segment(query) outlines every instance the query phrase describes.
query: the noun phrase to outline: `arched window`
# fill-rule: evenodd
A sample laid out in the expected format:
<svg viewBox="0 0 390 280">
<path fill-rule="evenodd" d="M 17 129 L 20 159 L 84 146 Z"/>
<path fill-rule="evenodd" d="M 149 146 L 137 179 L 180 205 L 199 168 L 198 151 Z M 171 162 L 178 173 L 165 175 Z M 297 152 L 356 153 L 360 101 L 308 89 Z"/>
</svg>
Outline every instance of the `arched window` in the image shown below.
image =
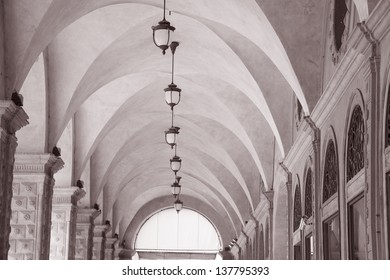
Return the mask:
<svg viewBox="0 0 390 280">
<path fill-rule="evenodd" d="M 348 9 L 346 5 L 345 0 L 335 0 L 334 5 L 334 35 L 335 47 L 338 52 L 341 47 L 343 42 L 342 39 L 344 32 L 346 26 L 345 25 L 344 20 Z"/>
<path fill-rule="evenodd" d="M 179 216 L 173 208 L 169 208 L 161 211 L 150 217 L 141 227 L 137 235 L 134 248 L 138 251 L 154 251 L 163 250 L 173 252 L 178 250 L 193 251 L 199 251 L 203 250 L 210 251 L 218 251 L 222 248 L 218 233 L 213 225 L 206 217 L 195 211 L 188 209 L 182 209 Z"/>
<path fill-rule="evenodd" d="M 310 167 L 307 172 L 306 178 L 305 191 L 305 214 L 307 217 L 311 217 L 313 213 L 312 204 L 312 173 Z"/>
<path fill-rule="evenodd" d="M 299 185 L 298 184 L 295 189 L 294 200 L 294 216 L 293 221 L 294 231 L 296 231 L 299 227 L 302 216 L 301 196 L 300 189 Z"/>
<path fill-rule="evenodd" d="M 264 236 L 263 225 L 261 225 L 259 239 L 260 239 L 259 242 L 259 258 L 260 260 L 264 260 L 264 246 L 265 248 L 264 241 Z"/>
<path fill-rule="evenodd" d="M 337 164 L 335 145 L 332 139 L 328 143 L 325 156 L 324 178 L 323 185 L 323 202 L 327 201 L 333 194 L 337 193 L 338 189 L 338 162 Z"/>
<path fill-rule="evenodd" d="M 363 113 L 360 106 L 356 105 L 354 109 L 351 117 L 349 130 L 348 133 L 347 156 L 347 181 L 353 178 L 364 166 L 364 124 Z"/>
</svg>

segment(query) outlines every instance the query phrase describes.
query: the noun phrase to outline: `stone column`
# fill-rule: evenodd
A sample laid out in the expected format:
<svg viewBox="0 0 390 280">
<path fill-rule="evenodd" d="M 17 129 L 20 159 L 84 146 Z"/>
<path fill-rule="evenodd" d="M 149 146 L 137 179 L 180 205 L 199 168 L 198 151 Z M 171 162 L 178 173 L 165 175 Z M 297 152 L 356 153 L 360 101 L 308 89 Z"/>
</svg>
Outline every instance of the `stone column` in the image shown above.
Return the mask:
<svg viewBox="0 0 390 280">
<path fill-rule="evenodd" d="M 114 260 L 115 258 L 115 248 L 117 243 L 119 243 L 119 242 L 118 238 L 106 238 L 105 251 L 105 260 Z"/>
<path fill-rule="evenodd" d="M 13 259 L 49 259 L 50 243 L 51 217 L 53 190 L 54 182 L 53 175 L 65 165 L 62 159 L 51 154 L 17 154 L 15 157 L 12 208 L 10 244 L 10 249 L 8 254 L 8 258 Z"/>
<path fill-rule="evenodd" d="M 118 260 L 120 259 L 120 255 L 122 251 L 123 247 L 122 248 L 121 243 L 118 238 L 117 240 L 118 241 L 114 243 L 114 260 Z"/>
<path fill-rule="evenodd" d="M 52 214 L 51 218 L 52 220 L 50 250 L 50 259 L 59 260 L 75 260 L 76 231 L 77 209 L 77 202 L 86 194 L 84 190 L 77 187 L 59 187 L 55 186 L 53 196 Z"/>
<path fill-rule="evenodd" d="M 92 259 L 95 260 L 104 260 L 105 254 L 106 234 L 111 230 L 111 226 L 108 224 L 104 224 L 106 225 L 95 225 L 93 239 L 93 250 Z"/>
<path fill-rule="evenodd" d="M 11 230 L 10 224 L 11 212 L 12 188 L 14 161 L 14 157 L 17 144 L 17 139 L 14 133 L 24 126 L 28 124 L 28 116 L 21 107 L 17 106 L 11 101 L 0 100 L 0 181 L 0 256 L 0 260 L 7 259 L 9 247 L 9 237 Z"/>
<path fill-rule="evenodd" d="M 93 241 L 94 223 L 95 218 L 99 216 L 101 212 L 100 210 L 92 209 L 78 209 L 77 214 L 76 236 L 75 253 L 75 260 L 92 260 Z"/>
</svg>

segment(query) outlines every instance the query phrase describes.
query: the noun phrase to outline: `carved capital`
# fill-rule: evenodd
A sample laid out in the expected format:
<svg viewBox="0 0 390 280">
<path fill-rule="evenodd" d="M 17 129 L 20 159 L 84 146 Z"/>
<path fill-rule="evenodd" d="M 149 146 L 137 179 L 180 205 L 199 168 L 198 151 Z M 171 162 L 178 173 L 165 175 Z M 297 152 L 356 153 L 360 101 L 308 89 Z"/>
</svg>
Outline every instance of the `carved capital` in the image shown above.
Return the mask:
<svg viewBox="0 0 390 280">
<path fill-rule="evenodd" d="M 111 225 L 95 225 L 94 232 L 94 237 L 105 237 L 107 233 L 111 230 Z"/>
<path fill-rule="evenodd" d="M 15 154 L 14 174 L 46 174 L 50 176 L 57 172 L 64 167 L 64 162 L 61 158 L 57 157 L 52 154 Z"/>
<path fill-rule="evenodd" d="M 71 204 L 75 206 L 80 199 L 85 196 L 86 192 L 84 190 L 77 187 L 59 187 L 55 186 L 53 192 L 53 204 Z"/>
<path fill-rule="evenodd" d="M 15 105 L 12 101 L 8 100 L 0 100 L 0 128 L 5 131 L 9 134 L 13 135 L 17 131 L 24 126 L 28 125 L 28 116 L 24 110 L 20 107 Z"/>
<path fill-rule="evenodd" d="M 84 223 L 93 224 L 94 220 L 101 214 L 101 211 L 100 210 L 84 208 L 82 209 L 78 209 L 77 216 L 77 223 L 79 224 Z"/>
<path fill-rule="evenodd" d="M 291 187 L 292 178 L 292 174 L 289 170 L 287 166 L 282 162 L 279 163 L 279 164 L 284 171 L 286 176 L 285 178 L 286 180 L 286 186 L 287 188 Z"/>
<path fill-rule="evenodd" d="M 268 201 L 271 203 L 273 202 L 274 195 L 274 191 L 272 190 L 264 192 L 263 192 Z"/>
</svg>

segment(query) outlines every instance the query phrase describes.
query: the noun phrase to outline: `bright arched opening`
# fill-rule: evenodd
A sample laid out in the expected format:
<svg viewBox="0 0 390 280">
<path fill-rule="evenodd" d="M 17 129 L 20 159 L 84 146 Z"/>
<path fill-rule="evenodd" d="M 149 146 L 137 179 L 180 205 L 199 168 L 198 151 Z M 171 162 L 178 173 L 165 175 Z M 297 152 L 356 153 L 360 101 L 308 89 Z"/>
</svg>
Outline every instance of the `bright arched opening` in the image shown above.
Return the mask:
<svg viewBox="0 0 390 280">
<path fill-rule="evenodd" d="M 222 247 L 221 240 L 217 231 L 213 224 L 207 218 L 195 211 L 188 209 L 183 209 L 177 214 L 174 208 L 160 211 L 149 218 L 141 227 L 137 235 L 135 242 L 135 249 L 138 253 L 141 259 L 216 259 L 218 253 Z"/>
</svg>

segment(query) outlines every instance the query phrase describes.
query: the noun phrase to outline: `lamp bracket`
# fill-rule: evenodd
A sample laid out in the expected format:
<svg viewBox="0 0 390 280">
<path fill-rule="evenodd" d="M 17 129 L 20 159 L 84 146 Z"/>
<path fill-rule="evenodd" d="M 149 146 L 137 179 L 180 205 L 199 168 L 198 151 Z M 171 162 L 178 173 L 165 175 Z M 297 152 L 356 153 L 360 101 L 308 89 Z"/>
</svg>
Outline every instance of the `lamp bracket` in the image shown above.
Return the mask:
<svg viewBox="0 0 390 280">
<path fill-rule="evenodd" d="M 172 41 L 170 45 L 170 48 L 173 55 L 175 54 L 176 49 L 179 45 L 179 42 L 175 41 Z"/>
</svg>

